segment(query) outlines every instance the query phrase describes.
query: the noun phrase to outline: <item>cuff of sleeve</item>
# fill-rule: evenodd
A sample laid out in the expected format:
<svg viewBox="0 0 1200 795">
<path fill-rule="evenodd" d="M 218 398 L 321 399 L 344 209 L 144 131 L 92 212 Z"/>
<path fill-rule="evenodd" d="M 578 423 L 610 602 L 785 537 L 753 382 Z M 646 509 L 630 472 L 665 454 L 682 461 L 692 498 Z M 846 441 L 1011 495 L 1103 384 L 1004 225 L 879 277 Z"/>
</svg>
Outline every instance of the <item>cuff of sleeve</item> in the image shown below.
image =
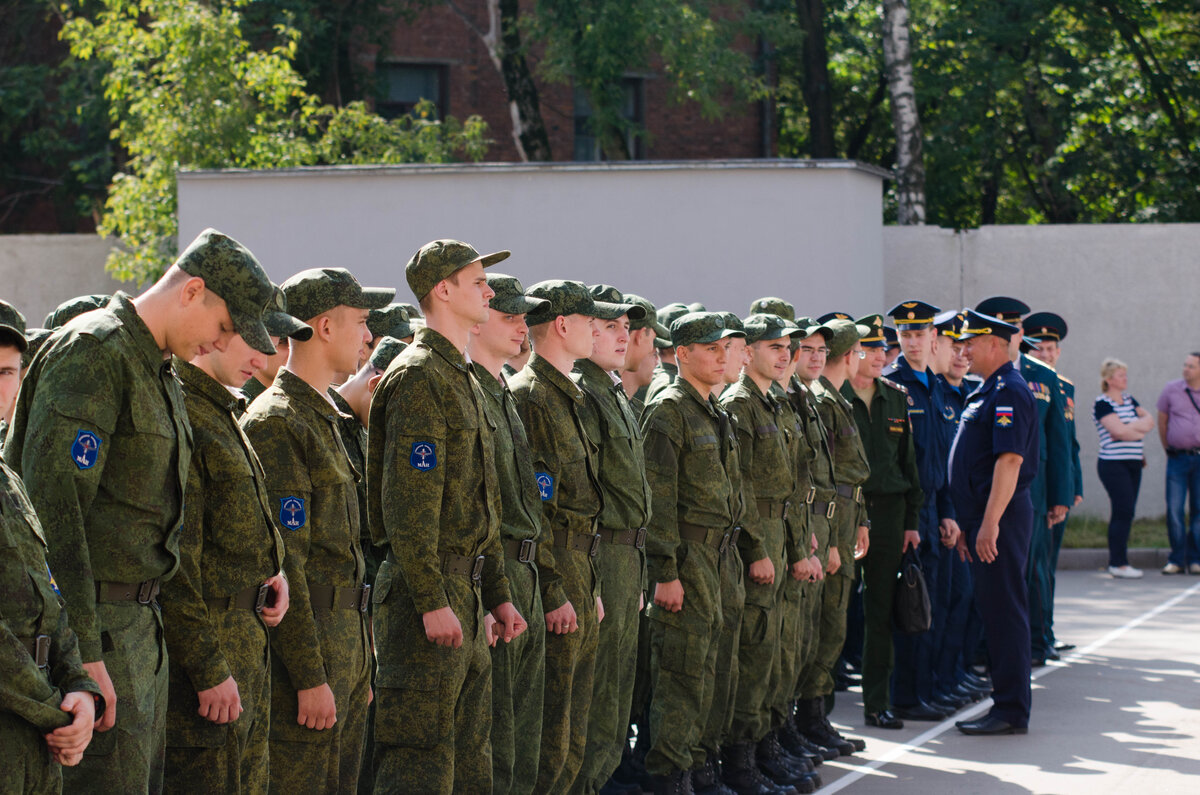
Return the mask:
<svg viewBox="0 0 1200 795">
<path fill-rule="evenodd" d="M 769 557 L 764 545 L 758 539 L 751 539 L 747 547 L 745 559 L 749 562 L 754 562 Z"/>
<path fill-rule="evenodd" d="M 655 558 L 653 557 L 649 559 L 649 567 L 651 584 L 671 582 L 675 580 L 679 579 L 676 563 L 673 558 Z"/>
<path fill-rule="evenodd" d="M 413 600 L 416 610 L 422 615 L 450 605 L 444 591 L 439 588 L 436 592 L 423 595 L 413 594 Z"/>
<path fill-rule="evenodd" d="M 294 689 L 299 690 L 307 690 L 326 683 L 327 679 L 323 664 L 319 665 L 287 666 L 289 678 Z M 316 661 L 321 662 L 319 655 Z M 311 658 L 305 662 L 312 662 Z"/>
<path fill-rule="evenodd" d="M 196 665 L 185 666 L 194 688 L 197 692 L 215 687 L 231 677 L 232 673 L 223 656 L 217 655 Z"/>
<path fill-rule="evenodd" d="M 542 606 L 545 613 L 551 612 L 567 603 L 567 598 L 564 590 L 560 583 L 551 583 L 543 588 L 542 597 Z"/>
<path fill-rule="evenodd" d="M 99 638 L 85 638 L 79 635 L 78 640 L 78 649 L 82 663 L 90 663 L 102 661 L 102 645 Z"/>
<path fill-rule="evenodd" d="M 489 611 L 493 610 L 500 605 L 512 601 L 511 595 L 507 579 L 501 576 L 487 588 L 483 589 L 483 598 L 484 608 Z"/>
</svg>

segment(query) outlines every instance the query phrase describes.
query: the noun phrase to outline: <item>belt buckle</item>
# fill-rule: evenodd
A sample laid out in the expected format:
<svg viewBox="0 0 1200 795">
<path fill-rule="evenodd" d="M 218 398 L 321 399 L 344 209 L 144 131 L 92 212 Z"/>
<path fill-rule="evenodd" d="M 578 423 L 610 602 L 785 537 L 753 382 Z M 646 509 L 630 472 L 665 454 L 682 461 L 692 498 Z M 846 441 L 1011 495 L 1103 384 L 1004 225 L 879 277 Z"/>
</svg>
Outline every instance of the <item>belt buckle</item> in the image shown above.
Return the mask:
<svg viewBox="0 0 1200 795">
<path fill-rule="evenodd" d="M 536 552 L 536 542 L 531 539 L 525 539 L 520 542 L 520 546 L 517 561 L 524 563 L 530 562 L 534 559 Z"/>
<path fill-rule="evenodd" d="M 835 501 L 831 501 L 827 504 L 826 515 L 826 519 L 832 519 L 835 515 L 837 506 Z"/>
<path fill-rule="evenodd" d="M 473 581 L 478 582 L 481 580 L 481 573 L 487 556 L 480 555 L 475 558 L 470 577 Z"/>
<path fill-rule="evenodd" d="M 601 543 L 601 536 L 598 532 L 591 535 L 591 542 L 587 553 L 589 557 L 597 557 Z"/>
<path fill-rule="evenodd" d="M 153 603 L 158 593 L 158 579 L 152 579 L 141 582 L 138 587 L 136 599 L 137 603 L 143 605 L 149 605 Z"/>
<path fill-rule="evenodd" d="M 258 588 L 254 608 L 255 613 L 261 613 L 266 606 L 270 594 L 271 588 L 270 584 L 264 583 Z"/>
<path fill-rule="evenodd" d="M 34 646 L 34 659 L 38 668 L 44 670 L 48 669 L 48 664 L 51 641 L 50 635 L 45 634 L 36 636 Z"/>
<path fill-rule="evenodd" d="M 635 535 L 634 544 L 635 548 L 640 550 L 645 548 L 647 536 L 647 530 L 645 527 L 637 528 Z"/>
<path fill-rule="evenodd" d="M 816 491 L 815 486 L 811 486 L 806 496 L 805 501 L 806 504 L 811 505 L 815 501 Z"/>
<path fill-rule="evenodd" d="M 361 588 L 361 592 L 359 602 L 359 611 L 362 613 L 366 613 L 370 603 L 370 596 L 372 589 L 372 585 L 368 584 L 364 584 Z"/>
<path fill-rule="evenodd" d="M 782 515 L 781 518 L 785 521 L 788 517 L 789 510 L 790 504 L 790 500 L 785 500 L 783 503 Z"/>
<path fill-rule="evenodd" d="M 719 548 L 719 553 L 723 555 L 727 553 L 730 545 L 731 532 L 726 531 L 723 536 Z"/>
<path fill-rule="evenodd" d="M 853 493 L 853 500 L 856 502 L 861 502 L 862 496 L 862 486 L 855 486 Z"/>
<path fill-rule="evenodd" d="M 735 526 L 730 533 L 729 543 L 729 547 L 732 548 L 736 547 L 738 541 L 743 528 L 740 526 Z"/>
</svg>

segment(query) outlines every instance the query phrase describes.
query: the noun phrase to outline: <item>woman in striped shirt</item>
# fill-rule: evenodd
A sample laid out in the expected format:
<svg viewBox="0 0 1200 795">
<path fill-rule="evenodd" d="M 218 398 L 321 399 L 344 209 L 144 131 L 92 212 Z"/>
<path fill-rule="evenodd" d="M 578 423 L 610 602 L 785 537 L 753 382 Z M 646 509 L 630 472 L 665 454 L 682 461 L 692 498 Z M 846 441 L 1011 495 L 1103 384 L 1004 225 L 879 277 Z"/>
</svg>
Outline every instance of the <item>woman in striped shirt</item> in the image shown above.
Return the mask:
<svg viewBox="0 0 1200 795">
<path fill-rule="evenodd" d="M 1127 545 L 1136 504 L 1144 461 L 1143 437 L 1154 428 L 1154 419 L 1127 391 L 1127 365 L 1110 357 L 1101 364 L 1101 394 L 1093 403 L 1093 417 L 1099 436 L 1098 474 L 1110 498 L 1111 512 L 1108 528 L 1109 562 L 1108 572 L 1115 578 L 1140 578 L 1144 573 L 1128 564 Z"/>
</svg>

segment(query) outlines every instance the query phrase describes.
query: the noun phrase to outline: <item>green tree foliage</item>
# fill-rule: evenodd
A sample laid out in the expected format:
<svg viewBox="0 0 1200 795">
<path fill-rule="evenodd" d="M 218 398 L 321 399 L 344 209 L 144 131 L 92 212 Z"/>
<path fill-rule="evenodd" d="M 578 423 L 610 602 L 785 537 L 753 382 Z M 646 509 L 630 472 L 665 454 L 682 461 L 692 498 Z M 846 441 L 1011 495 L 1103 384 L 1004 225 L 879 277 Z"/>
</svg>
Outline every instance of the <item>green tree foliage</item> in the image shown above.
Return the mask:
<svg viewBox="0 0 1200 795">
<path fill-rule="evenodd" d="M 487 146 L 485 124 L 475 116 L 462 123 L 433 121 L 429 107 L 418 109 L 416 116 L 388 122 L 368 112 L 360 102 L 339 109 L 319 103 L 292 65 L 299 37 L 295 30 L 279 25 L 276 44 L 267 49 L 253 49 L 242 34 L 239 10 L 245 0 L 207 5 L 191 0 L 107 0 L 92 14 L 75 13 L 65 26 L 63 34 L 77 59 L 96 59 L 106 66 L 103 82 L 116 140 L 128 153 L 128 162 L 113 179 L 99 231 L 119 238 L 122 244 L 109 258 L 108 267 L 116 277 L 144 282 L 156 278 L 176 255 L 176 173 L 180 169 L 245 168 L 280 168 L 327 163 L 445 162 L 459 156 L 480 159 Z"/>
</svg>

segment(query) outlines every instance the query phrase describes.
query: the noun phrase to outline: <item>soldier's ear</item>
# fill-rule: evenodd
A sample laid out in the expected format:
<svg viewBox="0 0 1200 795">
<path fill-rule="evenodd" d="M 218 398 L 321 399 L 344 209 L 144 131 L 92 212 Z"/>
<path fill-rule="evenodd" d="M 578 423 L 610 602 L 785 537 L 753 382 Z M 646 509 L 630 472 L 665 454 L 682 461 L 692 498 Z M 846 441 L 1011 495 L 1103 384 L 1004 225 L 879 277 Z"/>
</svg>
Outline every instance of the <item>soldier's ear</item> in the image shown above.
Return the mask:
<svg viewBox="0 0 1200 795">
<path fill-rule="evenodd" d="M 368 392 L 373 395 L 384 373 L 379 373 L 370 377 L 367 383 Z"/>
<path fill-rule="evenodd" d="M 179 293 L 181 306 L 186 307 L 190 306 L 196 302 L 203 299 L 206 286 L 202 277 L 193 276 L 188 278 L 183 282 Z"/>
</svg>

